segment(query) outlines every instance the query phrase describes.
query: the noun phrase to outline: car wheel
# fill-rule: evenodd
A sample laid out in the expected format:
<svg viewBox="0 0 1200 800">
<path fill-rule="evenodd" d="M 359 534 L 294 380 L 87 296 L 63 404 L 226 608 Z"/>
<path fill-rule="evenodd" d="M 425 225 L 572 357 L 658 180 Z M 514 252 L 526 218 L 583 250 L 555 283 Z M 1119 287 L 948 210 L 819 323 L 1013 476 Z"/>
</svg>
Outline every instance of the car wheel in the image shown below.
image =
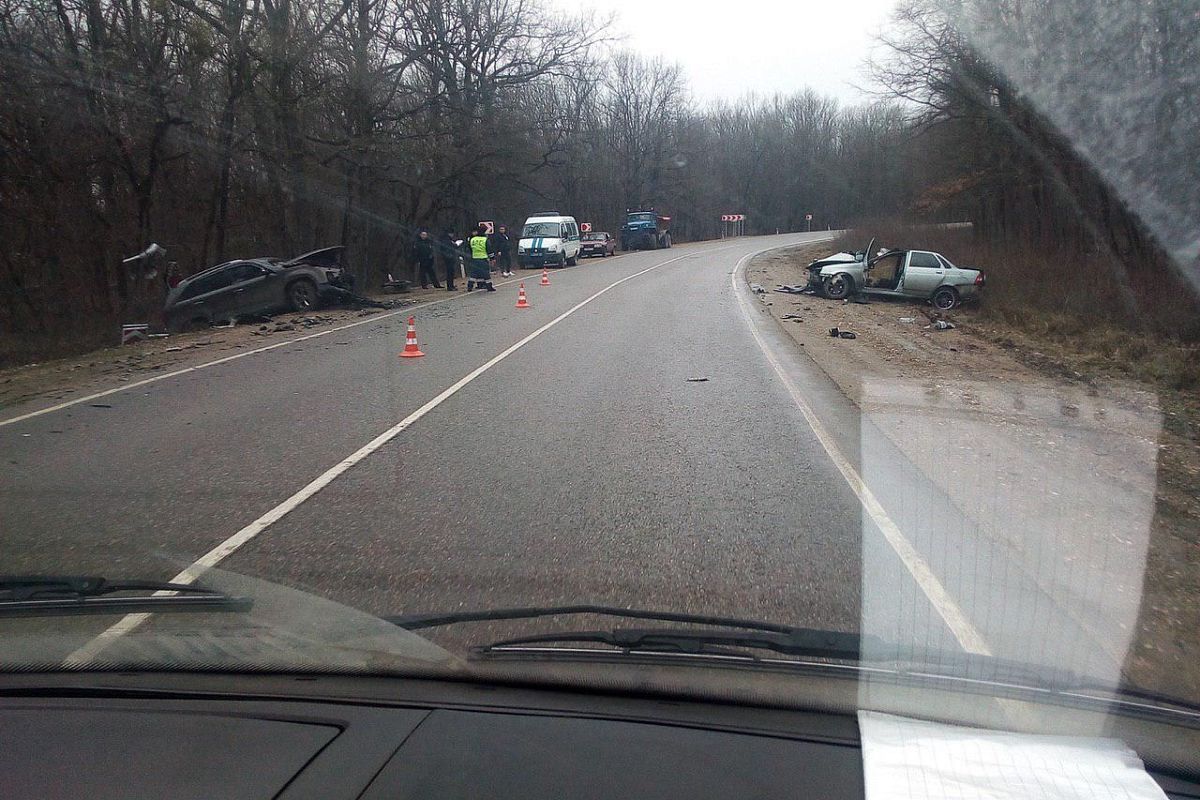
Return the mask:
<svg viewBox="0 0 1200 800">
<path fill-rule="evenodd" d="M 959 299 L 957 292 L 952 287 L 939 287 L 931 297 L 931 301 L 934 307 L 942 311 L 947 311 L 952 309 L 958 305 Z"/>
<path fill-rule="evenodd" d="M 844 273 L 840 273 L 833 276 L 826 278 L 823 285 L 825 295 L 831 299 L 839 300 L 848 297 L 854 286 L 852 278 L 848 275 Z"/>
<path fill-rule="evenodd" d="M 303 311 L 315 309 L 318 303 L 318 294 L 316 285 L 313 281 L 301 278 L 289 284 L 287 293 L 290 306 L 295 311 Z"/>
<path fill-rule="evenodd" d="M 576 257 L 572 257 L 566 258 L 564 255 L 565 261 L 565 266 L 576 266 L 578 262 Z"/>
</svg>

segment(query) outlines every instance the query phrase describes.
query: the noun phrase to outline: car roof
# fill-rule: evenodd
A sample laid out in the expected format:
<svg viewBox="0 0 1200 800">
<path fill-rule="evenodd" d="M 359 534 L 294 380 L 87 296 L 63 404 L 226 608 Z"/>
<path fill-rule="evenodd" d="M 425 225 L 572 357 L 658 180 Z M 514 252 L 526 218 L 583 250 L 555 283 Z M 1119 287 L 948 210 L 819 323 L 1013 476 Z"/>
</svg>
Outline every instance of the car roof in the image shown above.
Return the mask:
<svg viewBox="0 0 1200 800">
<path fill-rule="evenodd" d="M 266 267 L 271 267 L 275 265 L 269 258 L 251 258 L 249 259 L 235 259 L 215 265 L 195 274 L 186 277 L 181 280 L 179 285 L 181 285 L 212 274 L 226 268 L 246 263 L 250 263 Z"/>
</svg>

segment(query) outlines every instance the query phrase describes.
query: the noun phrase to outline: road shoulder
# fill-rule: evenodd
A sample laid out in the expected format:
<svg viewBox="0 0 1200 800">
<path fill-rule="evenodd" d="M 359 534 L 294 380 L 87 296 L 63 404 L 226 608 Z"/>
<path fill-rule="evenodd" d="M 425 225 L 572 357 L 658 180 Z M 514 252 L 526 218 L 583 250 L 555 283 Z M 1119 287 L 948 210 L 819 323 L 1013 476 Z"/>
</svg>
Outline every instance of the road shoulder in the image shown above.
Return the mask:
<svg viewBox="0 0 1200 800">
<path fill-rule="evenodd" d="M 931 323 L 938 314 L 925 304 L 880 300 L 862 304 L 777 292 L 777 286 L 804 283 L 804 264 L 831 251 L 828 243 L 775 250 L 758 256 L 746 266 L 746 280 L 764 287 L 756 302 L 858 408 L 860 414 L 975 522 L 979 533 L 1003 543 L 1018 564 L 1116 659 L 1124 659 L 1126 671 L 1140 686 L 1187 697 L 1200 687 L 1200 635 L 1197 631 L 1200 565 L 1186 531 L 1195 529 L 1186 498 L 1173 495 L 1197 486 L 1196 472 L 1163 459 L 1164 448 L 1187 452 L 1173 439 L 1154 388 L 1137 382 L 1082 374 L 1035 353 L 1001 343 L 977 309 L 959 309 L 949 315 L 956 328 L 938 331 Z M 834 328 L 855 333 L 853 340 L 829 336 Z M 870 478 L 871 463 L 864 463 L 864 477 Z"/>
</svg>

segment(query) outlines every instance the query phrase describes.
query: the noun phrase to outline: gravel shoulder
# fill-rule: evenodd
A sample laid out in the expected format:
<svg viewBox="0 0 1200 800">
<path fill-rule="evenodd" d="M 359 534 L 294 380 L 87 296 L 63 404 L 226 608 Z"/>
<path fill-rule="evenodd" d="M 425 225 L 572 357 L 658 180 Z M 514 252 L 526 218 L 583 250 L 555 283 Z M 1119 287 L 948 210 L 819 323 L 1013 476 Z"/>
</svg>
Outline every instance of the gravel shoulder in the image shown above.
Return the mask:
<svg viewBox="0 0 1200 800">
<path fill-rule="evenodd" d="M 1197 443 L 1185 434 L 1199 427 L 1195 406 L 1164 395 L 1152 386 L 1091 371 L 1086 360 L 1071 361 L 1047 341 L 996 324 L 975 308 L 962 308 L 944 315 L 955 329 L 938 331 L 931 324 L 939 315 L 927 304 L 875 299 L 866 304 L 775 292 L 776 286 L 804 283 L 806 263 L 831 251 L 828 243 L 771 251 L 748 264 L 745 279 L 766 288 L 757 301 L 895 446 L 977 525 L 970 533 L 1001 542 L 1050 599 L 1080 625 L 1134 685 L 1171 696 L 1200 697 L 1200 460 Z M 861 455 L 865 480 L 871 482 L 871 454 L 865 443 Z M 833 327 L 856 334 L 854 340 L 830 337 Z M 976 579 L 987 580 L 986 565 Z"/>
</svg>

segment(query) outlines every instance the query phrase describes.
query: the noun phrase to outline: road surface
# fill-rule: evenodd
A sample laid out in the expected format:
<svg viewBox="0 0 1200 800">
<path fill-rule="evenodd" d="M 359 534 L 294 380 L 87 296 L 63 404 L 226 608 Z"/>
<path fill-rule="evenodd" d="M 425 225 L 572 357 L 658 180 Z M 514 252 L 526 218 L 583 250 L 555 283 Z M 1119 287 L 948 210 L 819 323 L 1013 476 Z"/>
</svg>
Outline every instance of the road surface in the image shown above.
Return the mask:
<svg viewBox="0 0 1200 800">
<path fill-rule="evenodd" d="M 828 235 L 797 234 L 693 244 L 593 261 L 553 273 L 550 288 L 524 274 L 532 309 L 515 310 L 516 281 L 505 282 L 497 293 L 449 296 L 414 310 L 423 359 L 401 360 L 407 312 L 109 396 L 4 425 L 38 407 L 8 408 L 0 420 L 0 539 L 7 573 L 66 573 L 168 579 L 197 562 L 279 583 L 379 614 L 586 602 L 723 615 L 874 634 L 912 646 L 1029 657 L 1028 619 L 1019 608 L 1038 592 L 987 543 L 963 538 L 957 510 L 863 422 L 854 406 L 757 309 L 734 270 L 753 253 Z M 1050 612 L 1040 619 L 1039 661 L 1050 642 L 1077 652 L 1080 633 Z M 872 486 L 857 484 L 862 452 L 873 453 Z M 888 509 L 912 508 L 914 497 L 922 512 L 898 527 Z"/>
</svg>

